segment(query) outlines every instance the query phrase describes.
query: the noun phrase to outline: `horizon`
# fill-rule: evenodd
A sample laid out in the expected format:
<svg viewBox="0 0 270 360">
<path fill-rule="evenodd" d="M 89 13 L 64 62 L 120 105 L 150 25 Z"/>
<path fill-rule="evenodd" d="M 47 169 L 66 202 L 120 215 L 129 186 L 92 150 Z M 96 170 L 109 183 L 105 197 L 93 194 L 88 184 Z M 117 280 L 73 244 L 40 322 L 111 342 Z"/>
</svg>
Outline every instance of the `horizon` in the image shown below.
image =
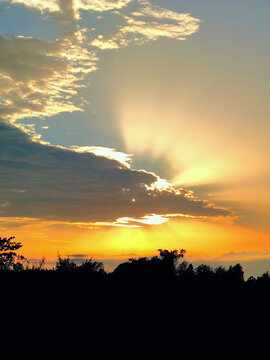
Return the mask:
<svg viewBox="0 0 270 360">
<path fill-rule="evenodd" d="M 268 0 L 251 1 L 237 0 L 232 3 L 194 0 L 65 0 L 0 0 L 0 236 L 5 237 L 14 236 L 23 246 L 21 253 L 33 264 L 44 257 L 49 265 L 57 262 L 57 252 L 76 261 L 92 258 L 103 262 L 108 270 L 131 258 L 156 256 L 158 249 L 184 249 L 188 252 L 183 259 L 193 264 L 206 264 L 214 267 L 241 264 L 246 276 L 259 276 L 270 269 L 270 200 L 269 93 L 270 27 L 269 22 L 270 4 Z"/>
</svg>

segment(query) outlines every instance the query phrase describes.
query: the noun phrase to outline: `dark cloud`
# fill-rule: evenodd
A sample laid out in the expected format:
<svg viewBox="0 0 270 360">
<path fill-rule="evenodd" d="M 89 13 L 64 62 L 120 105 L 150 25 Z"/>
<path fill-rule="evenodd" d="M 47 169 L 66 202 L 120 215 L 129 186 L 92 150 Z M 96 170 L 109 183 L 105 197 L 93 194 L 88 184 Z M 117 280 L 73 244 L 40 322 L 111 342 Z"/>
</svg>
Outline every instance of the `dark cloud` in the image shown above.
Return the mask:
<svg viewBox="0 0 270 360">
<path fill-rule="evenodd" d="M 147 214 L 184 214 L 196 216 L 229 216 L 230 212 L 224 209 L 214 207 L 207 202 L 189 198 L 185 192 L 178 194 L 172 191 L 147 190 L 146 185 L 148 186 L 157 181 L 158 177 L 151 173 L 130 169 L 117 161 L 89 153 L 78 153 L 74 151 L 58 147 L 33 142 L 30 136 L 4 121 L 0 121 L 0 203 L 6 205 L 1 208 L 1 216 L 39 218 L 48 220 L 71 221 L 113 221 L 121 217 L 141 217 Z"/>
</svg>

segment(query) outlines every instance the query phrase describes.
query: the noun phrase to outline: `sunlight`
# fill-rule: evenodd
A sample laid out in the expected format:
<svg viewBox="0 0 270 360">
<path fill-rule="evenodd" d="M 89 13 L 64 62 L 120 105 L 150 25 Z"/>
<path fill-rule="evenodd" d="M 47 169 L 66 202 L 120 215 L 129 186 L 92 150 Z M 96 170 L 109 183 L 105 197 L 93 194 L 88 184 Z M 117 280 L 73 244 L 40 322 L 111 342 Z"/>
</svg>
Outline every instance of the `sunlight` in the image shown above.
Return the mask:
<svg viewBox="0 0 270 360">
<path fill-rule="evenodd" d="M 122 164 L 126 167 L 130 168 L 132 166 L 130 165 L 132 154 L 126 154 L 122 152 L 116 151 L 115 149 L 111 148 L 102 147 L 96 146 L 72 146 L 71 149 L 79 153 L 92 153 L 98 156 L 102 156 L 107 158 L 110 159 L 115 160 Z"/>
<path fill-rule="evenodd" d="M 150 215 L 146 215 L 139 219 L 126 217 L 120 218 L 115 222 L 114 226 L 129 226 L 127 227 L 134 226 L 129 224 L 136 223 L 150 225 L 159 225 L 165 223 L 169 219 L 162 215 L 152 214 Z"/>
<path fill-rule="evenodd" d="M 167 180 L 163 179 L 162 179 L 158 176 L 153 173 L 158 179 L 158 180 L 150 185 L 151 186 L 145 185 L 147 189 L 147 190 L 152 191 L 158 190 L 159 191 L 169 191 L 173 186 L 173 184 L 169 183 Z"/>
<path fill-rule="evenodd" d="M 264 164 L 259 151 L 254 148 L 251 155 L 249 144 L 250 138 L 239 138 L 237 134 L 233 134 L 230 128 L 225 130 L 211 118 L 202 118 L 195 111 L 180 109 L 179 105 L 166 98 L 154 101 L 146 95 L 147 103 L 144 98 L 144 89 L 142 88 L 135 94 L 126 89 L 124 94 L 121 86 L 116 95 L 116 109 L 121 126 L 123 135 L 128 151 L 148 160 L 152 160 L 155 172 L 155 163 L 161 164 L 163 168 L 167 168 L 173 172 L 168 179 L 168 182 L 179 185 L 188 185 L 230 182 L 244 180 L 248 176 L 254 176 L 254 172 L 259 175 L 264 172 Z M 252 156 L 252 167 L 250 167 L 251 156 Z M 126 98 L 125 93 L 131 95 Z M 222 115 L 226 119 L 226 112 Z"/>
</svg>

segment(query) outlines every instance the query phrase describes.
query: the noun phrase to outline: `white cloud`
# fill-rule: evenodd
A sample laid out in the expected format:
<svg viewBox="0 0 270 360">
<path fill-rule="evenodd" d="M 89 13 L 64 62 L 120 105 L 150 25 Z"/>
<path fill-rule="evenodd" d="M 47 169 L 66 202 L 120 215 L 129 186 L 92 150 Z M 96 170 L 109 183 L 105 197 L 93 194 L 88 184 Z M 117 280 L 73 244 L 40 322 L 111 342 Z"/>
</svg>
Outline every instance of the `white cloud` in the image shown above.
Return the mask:
<svg viewBox="0 0 270 360">
<path fill-rule="evenodd" d="M 118 161 L 118 162 L 122 164 L 126 167 L 130 168 L 131 159 L 132 155 L 130 154 L 126 154 L 122 152 L 120 152 L 112 148 L 101 147 L 97 146 L 72 146 L 71 149 L 79 153 L 90 153 L 94 154 L 98 156 L 103 156 L 109 159 Z"/>
</svg>

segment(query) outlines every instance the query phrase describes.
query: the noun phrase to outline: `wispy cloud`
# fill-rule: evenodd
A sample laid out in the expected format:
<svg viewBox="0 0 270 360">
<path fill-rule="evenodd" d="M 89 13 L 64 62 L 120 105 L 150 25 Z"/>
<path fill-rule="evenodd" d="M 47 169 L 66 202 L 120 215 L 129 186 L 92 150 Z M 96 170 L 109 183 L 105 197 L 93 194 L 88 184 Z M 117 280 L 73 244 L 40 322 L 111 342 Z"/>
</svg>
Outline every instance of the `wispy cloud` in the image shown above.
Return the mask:
<svg viewBox="0 0 270 360">
<path fill-rule="evenodd" d="M 200 20 L 191 16 L 190 14 L 184 14 L 168 10 L 159 6 L 155 6 L 147 1 L 137 1 L 137 11 L 126 14 L 118 12 L 125 22 L 125 25 L 120 26 L 118 32 L 108 37 L 105 37 L 101 34 L 91 42 L 92 46 L 97 47 L 103 50 L 108 49 L 115 49 L 135 44 L 140 45 L 148 41 L 153 41 L 162 38 L 166 38 L 178 40 L 185 40 L 189 36 L 197 32 L 200 24 Z"/>
<path fill-rule="evenodd" d="M 110 37 L 106 38 L 97 38 L 93 40 L 91 44 L 101 49 L 114 49 L 132 44 L 141 44 L 147 41 L 156 40 L 162 37 L 183 40 L 188 36 L 194 34 L 199 29 L 200 20 L 191 16 L 190 14 L 184 14 L 172 11 L 144 0 L 48 0 L 42 1 L 38 0 L 9 0 L 13 4 L 18 4 L 39 10 L 44 15 L 49 15 L 59 20 L 60 23 L 66 24 L 73 20 L 80 20 L 82 11 L 100 13 L 110 11 L 118 15 L 125 21 L 125 25 L 119 27 L 118 32 Z M 128 7 L 132 4 L 131 8 Z"/>
</svg>

